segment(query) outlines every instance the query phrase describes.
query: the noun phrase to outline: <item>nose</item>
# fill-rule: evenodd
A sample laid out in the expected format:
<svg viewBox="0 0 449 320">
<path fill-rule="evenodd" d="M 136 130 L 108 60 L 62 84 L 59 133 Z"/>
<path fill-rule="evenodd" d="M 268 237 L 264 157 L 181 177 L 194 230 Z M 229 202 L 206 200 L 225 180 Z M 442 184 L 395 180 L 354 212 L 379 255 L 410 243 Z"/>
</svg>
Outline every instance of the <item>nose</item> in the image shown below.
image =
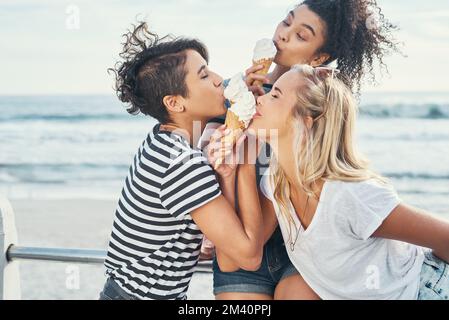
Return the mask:
<svg viewBox="0 0 449 320">
<path fill-rule="evenodd" d="M 279 37 L 280 41 L 284 42 L 288 42 L 288 29 L 287 31 L 285 26 L 284 28 L 281 29 L 279 33 Z"/>
<path fill-rule="evenodd" d="M 219 75 L 214 73 L 214 84 L 217 88 L 223 85 L 223 78 Z"/>
</svg>

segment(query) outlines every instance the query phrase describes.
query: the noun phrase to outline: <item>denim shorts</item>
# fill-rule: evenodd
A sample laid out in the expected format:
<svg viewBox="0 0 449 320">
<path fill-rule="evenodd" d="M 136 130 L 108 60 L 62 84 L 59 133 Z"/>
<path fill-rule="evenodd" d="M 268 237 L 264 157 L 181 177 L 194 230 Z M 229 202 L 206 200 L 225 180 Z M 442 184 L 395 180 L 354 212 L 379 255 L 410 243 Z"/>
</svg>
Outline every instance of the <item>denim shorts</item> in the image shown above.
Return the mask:
<svg viewBox="0 0 449 320">
<path fill-rule="evenodd" d="M 237 271 L 227 273 L 221 272 L 216 259 L 214 259 L 213 266 L 213 291 L 215 296 L 221 293 L 251 293 L 264 294 L 274 296 L 275 288 L 281 280 L 295 274 L 299 274 L 291 262 L 288 256 L 280 229 L 278 227 L 264 248 L 264 252 L 261 266 L 258 271 L 253 272 L 247 271 L 241 269 Z"/>
<path fill-rule="evenodd" d="M 115 282 L 113 278 L 109 277 L 106 282 L 102 292 L 100 294 L 99 300 L 140 300 L 136 297 L 132 296 L 126 292 Z"/>
<path fill-rule="evenodd" d="M 422 269 L 420 279 L 420 285 L 418 297 L 418 300 L 449 300 L 449 265 L 445 262 L 434 255 L 433 255 L 431 251 L 425 251 L 425 258 Z"/>
</svg>

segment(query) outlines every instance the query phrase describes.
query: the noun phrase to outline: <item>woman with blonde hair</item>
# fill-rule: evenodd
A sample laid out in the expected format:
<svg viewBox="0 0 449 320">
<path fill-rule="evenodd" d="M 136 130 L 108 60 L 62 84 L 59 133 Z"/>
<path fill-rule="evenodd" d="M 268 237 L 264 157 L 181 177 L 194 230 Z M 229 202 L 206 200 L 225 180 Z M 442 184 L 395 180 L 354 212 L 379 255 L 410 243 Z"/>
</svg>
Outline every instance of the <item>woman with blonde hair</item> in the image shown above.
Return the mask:
<svg viewBox="0 0 449 320">
<path fill-rule="evenodd" d="M 257 137 L 271 145 L 273 153 L 268 174 L 262 179 L 259 196 L 263 213 L 266 232 L 273 232 L 279 223 L 290 260 L 299 272 L 303 282 L 303 290 L 313 298 L 312 292 L 322 299 L 449 299 L 449 293 L 449 223 L 402 203 L 394 189 L 387 180 L 369 169 L 368 162 L 358 153 L 354 139 L 357 105 L 349 88 L 340 80 L 335 77 L 336 70 L 328 68 L 314 68 L 307 65 L 297 65 L 278 79 L 270 93 L 258 98 L 257 112 L 248 131 L 252 136 L 263 130 L 267 135 Z M 215 162 L 215 149 L 209 150 L 209 161 Z M 246 161 L 240 167 L 254 166 Z M 220 138 L 219 130 L 213 138 Z"/>
<path fill-rule="evenodd" d="M 396 27 L 386 18 L 376 0 L 304 0 L 295 5 L 279 22 L 274 31 L 272 38 L 277 50 L 273 72 L 265 76 L 256 73 L 264 66 L 257 65 L 250 67 L 246 72 L 246 84 L 255 95 L 263 95 L 270 90 L 273 84 L 295 64 L 307 64 L 314 67 L 331 64 L 337 65 L 346 84 L 356 92 L 360 90 L 362 82 L 366 80 L 374 80 L 377 66 L 385 67 L 384 57 L 398 51 L 394 33 Z M 221 264 L 220 253 L 218 249 L 213 265 L 214 293 L 217 300 L 226 300 L 294 299 L 303 298 L 300 290 L 288 290 L 288 288 L 297 288 L 301 286 L 297 272 L 289 260 L 281 233 L 278 227 L 266 240 L 261 267 L 256 271 L 250 272 L 243 270 L 230 271 L 225 264 Z M 255 170 L 258 185 L 269 164 L 270 150 L 264 147 L 258 159 Z M 223 123 L 224 117 L 212 121 Z M 254 84 L 263 82 L 263 88 Z"/>
</svg>

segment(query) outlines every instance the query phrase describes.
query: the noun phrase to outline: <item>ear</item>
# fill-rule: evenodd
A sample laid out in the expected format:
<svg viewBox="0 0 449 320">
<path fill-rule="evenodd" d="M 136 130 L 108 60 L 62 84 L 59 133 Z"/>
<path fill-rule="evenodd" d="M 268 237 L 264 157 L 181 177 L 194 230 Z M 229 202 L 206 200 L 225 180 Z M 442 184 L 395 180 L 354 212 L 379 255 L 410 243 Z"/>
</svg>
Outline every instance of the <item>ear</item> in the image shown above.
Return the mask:
<svg viewBox="0 0 449 320">
<path fill-rule="evenodd" d="M 310 64 L 312 67 L 316 67 L 320 66 L 324 64 L 330 59 L 330 55 L 326 53 L 321 53 L 315 57 Z"/>
<path fill-rule="evenodd" d="M 165 96 L 163 99 L 163 103 L 167 109 L 167 110 L 172 112 L 177 113 L 183 112 L 185 108 L 184 107 L 182 103 L 182 97 L 178 96 Z"/>
<path fill-rule="evenodd" d="M 307 116 L 305 117 L 304 118 L 304 123 L 307 129 L 309 130 L 313 127 L 314 121 L 312 117 L 311 116 Z"/>
</svg>

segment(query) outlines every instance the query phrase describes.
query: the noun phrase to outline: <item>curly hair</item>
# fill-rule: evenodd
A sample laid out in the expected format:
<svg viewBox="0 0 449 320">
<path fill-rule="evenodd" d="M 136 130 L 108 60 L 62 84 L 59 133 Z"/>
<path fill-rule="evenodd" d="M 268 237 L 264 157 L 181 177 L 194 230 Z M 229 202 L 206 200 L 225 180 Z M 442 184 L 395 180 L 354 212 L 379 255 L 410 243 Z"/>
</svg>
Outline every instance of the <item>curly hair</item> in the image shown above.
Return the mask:
<svg viewBox="0 0 449 320">
<path fill-rule="evenodd" d="M 388 70 L 383 58 L 392 52 L 400 52 L 398 45 L 392 34 L 398 28 L 386 19 L 376 0 L 305 0 L 299 5 L 305 5 L 325 22 L 326 28 L 325 45 L 320 49 L 320 53 L 326 53 L 330 55 L 328 62 L 336 61 L 341 73 L 341 79 L 359 94 L 363 77 L 367 74 L 367 80 L 372 83 L 376 83 L 374 67 L 378 61 L 381 71 Z"/>
<path fill-rule="evenodd" d="M 156 34 L 149 31 L 146 22 L 140 22 L 129 30 L 123 36 L 124 40 L 122 52 L 120 54 L 121 61 L 117 62 L 115 66 L 107 70 L 115 74 L 115 90 L 119 100 L 129 105 L 127 111 L 134 115 L 140 113 L 151 116 L 161 123 L 165 124 L 170 120 L 168 112 L 163 102 L 163 98 L 168 95 L 179 95 L 187 98 L 189 93 L 185 80 L 187 73 L 185 65 L 187 59 L 186 50 L 195 50 L 207 61 L 209 60 L 208 51 L 204 44 L 195 39 L 178 38 L 168 35 L 161 38 Z"/>
</svg>

